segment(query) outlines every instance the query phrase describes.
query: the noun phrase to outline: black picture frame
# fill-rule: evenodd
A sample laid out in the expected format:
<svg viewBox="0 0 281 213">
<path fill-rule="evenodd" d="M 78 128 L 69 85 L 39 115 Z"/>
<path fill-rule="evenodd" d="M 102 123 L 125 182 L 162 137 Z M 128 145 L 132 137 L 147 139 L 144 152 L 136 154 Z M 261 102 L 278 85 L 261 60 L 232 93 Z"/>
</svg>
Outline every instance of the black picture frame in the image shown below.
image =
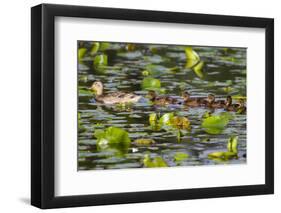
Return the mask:
<svg viewBox="0 0 281 213">
<path fill-rule="evenodd" d="M 274 20 L 269 18 L 264 18 L 233 16 L 216 15 L 170 12 L 108 8 L 96 7 L 74 6 L 46 4 L 42 4 L 31 8 L 31 77 L 31 98 L 31 120 L 32 122 L 31 127 L 32 131 L 31 138 L 31 204 L 37 207 L 45 209 L 50 208 L 70 207 L 113 204 L 147 202 L 177 200 L 187 199 L 210 198 L 267 194 L 274 194 Z M 54 35 L 54 25 L 55 17 L 68 17 L 93 18 L 119 20 L 125 20 L 155 22 L 191 24 L 246 27 L 253 28 L 261 28 L 265 29 L 266 35 L 265 62 L 266 108 L 265 165 L 265 184 L 257 185 L 235 186 L 216 187 L 212 188 L 184 189 L 156 191 L 103 194 L 81 195 L 65 196 L 57 197 L 54 195 L 55 183 L 54 156 L 55 144 L 55 107 L 54 62 L 55 58 Z"/>
</svg>

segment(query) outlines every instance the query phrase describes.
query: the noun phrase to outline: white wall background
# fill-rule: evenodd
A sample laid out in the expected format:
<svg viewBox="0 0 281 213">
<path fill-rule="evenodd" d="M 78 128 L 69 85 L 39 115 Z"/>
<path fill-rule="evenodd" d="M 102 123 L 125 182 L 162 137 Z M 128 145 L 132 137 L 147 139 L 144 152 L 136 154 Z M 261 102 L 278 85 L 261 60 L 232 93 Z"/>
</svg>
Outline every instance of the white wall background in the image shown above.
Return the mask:
<svg viewBox="0 0 281 213">
<path fill-rule="evenodd" d="M 23 1 L 19 0 L 1 1 L 0 14 L 0 60 L 2 64 L 0 68 L 0 89 L 1 93 L 0 128 L 1 135 L 0 158 L 1 171 L 0 180 L 0 212 L 38 212 L 41 211 L 29 205 L 30 189 L 30 7 L 43 2 L 36 0 Z M 281 86 L 277 86 L 281 79 L 280 70 L 281 64 L 278 59 L 281 54 L 281 17 L 279 0 L 255 1 L 235 0 L 231 1 L 221 0 L 198 0 L 194 1 L 180 0 L 166 1 L 162 0 L 146 1 L 121 0 L 117 1 L 111 0 L 67 0 L 60 0 L 54 1 L 45 0 L 46 3 L 66 4 L 113 7 L 189 12 L 201 13 L 269 17 L 275 18 L 275 85 L 275 151 L 275 181 L 275 195 L 241 197 L 231 198 L 208 199 L 187 201 L 159 202 L 155 203 L 118 205 L 64 209 L 50 210 L 52 212 L 113 212 L 120 212 L 124 213 L 133 211 L 144 212 L 169 212 L 173 211 L 184 212 L 225 212 L 229 213 L 246 212 L 274 212 L 281 207 L 281 150 L 279 130 L 281 126 L 280 115 L 280 94 Z"/>
</svg>

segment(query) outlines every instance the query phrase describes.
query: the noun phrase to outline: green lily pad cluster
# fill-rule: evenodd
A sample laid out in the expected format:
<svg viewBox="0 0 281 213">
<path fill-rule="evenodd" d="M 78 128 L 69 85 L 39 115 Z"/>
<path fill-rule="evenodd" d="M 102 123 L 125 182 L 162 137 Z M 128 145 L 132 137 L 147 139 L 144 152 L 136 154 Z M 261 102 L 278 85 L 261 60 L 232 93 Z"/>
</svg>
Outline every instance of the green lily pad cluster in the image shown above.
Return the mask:
<svg viewBox="0 0 281 213">
<path fill-rule="evenodd" d="M 223 151 L 215 152 L 208 154 L 208 156 L 210 159 L 226 161 L 234 158 L 238 158 L 238 147 L 237 149 L 238 143 L 238 136 L 233 136 L 228 139 L 227 147 L 227 151 Z"/>
<path fill-rule="evenodd" d="M 92 59 L 93 57 L 93 66 L 96 71 L 103 71 L 106 65 L 107 67 L 108 63 L 108 57 L 104 52 L 110 45 L 110 43 L 106 42 L 94 42 L 90 48 L 88 50 L 86 47 L 82 47 L 78 49 L 78 60 L 81 64 L 86 56 L 91 56 Z"/>
</svg>

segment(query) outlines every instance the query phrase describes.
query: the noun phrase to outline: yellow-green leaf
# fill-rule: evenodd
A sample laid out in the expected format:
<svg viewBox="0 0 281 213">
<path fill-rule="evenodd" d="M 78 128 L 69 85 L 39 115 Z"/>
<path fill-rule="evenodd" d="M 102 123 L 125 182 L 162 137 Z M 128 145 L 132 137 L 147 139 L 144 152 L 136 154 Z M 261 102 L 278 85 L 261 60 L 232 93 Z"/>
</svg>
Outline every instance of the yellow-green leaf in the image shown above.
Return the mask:
<svg viewBox="0 0 281 213">
<path fill-rule="evenodd" d="M 85 48 L 79 48 L 78 51 L 78 59 L 80 62 L 85 55 L 87 51 L 87 49 Z"/>
<path fill-rule="evenodd" d="M 199 55 L 190 47 L 186 47 L 185 49 L 186 59 L 186 66 L 187 68 L 191 68 L 195 66 L 195 65 L 199 63 L 200 59 Z"/>
<path fill-rule="evenodd" d="M 181 152 L 177 152 L 176 154 L 175 152 L 174 159 L 176 161 L 182 161 L 187 159 L 188 157 L 189 159 L 189 155 L 186 153 Z"/>
</svg>

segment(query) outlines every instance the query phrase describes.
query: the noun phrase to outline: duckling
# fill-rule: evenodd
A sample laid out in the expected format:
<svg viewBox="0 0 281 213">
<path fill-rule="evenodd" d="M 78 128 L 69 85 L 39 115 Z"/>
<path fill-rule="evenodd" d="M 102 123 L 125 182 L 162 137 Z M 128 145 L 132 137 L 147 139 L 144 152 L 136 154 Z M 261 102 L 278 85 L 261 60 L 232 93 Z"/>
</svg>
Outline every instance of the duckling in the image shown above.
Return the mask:
<svg viewBox="0 0 281 213">
<path fill-rule="evenodd" d="M 246 112 L 246 108 L 245 103 L 243 99 L 239 99 L 237 104 L 236 105 L 236 112 L 240 114 L 244 114 Z"/>
<path fill-rule="evenodd" d="M 199 98 L 192 98 L 190 97 L 190 93 L 188 91 L 184 91 L 182 94 L 183 101 L 184 105 L 190 106 L 191 107 L 195 107 L 200 106 L 201 99 Z"/>
<path fill-rule="evenodd" d="M 95 98 L 97 102 L 100 102 L 105 104 L 109 104 L 128 103 L 134 103 L 138 102 L 141 98 L 141 96 L 136 95 L 132 93 L 118 92 L 120 91 L 107 94 L 103 94 L 103 85 L 101 81 L 95 81 L 90 88 L 91 90 L 95 92 Z"/>
<path fill-rule="evenodd" d="M 162 105 L 173 104 L 177 103 L 177 100 L 171 97 L 162 95 L 163 96 L 157 96 L 156 92 L 152 90 L 151 89 L 148 93 L 148 97 L 154 104 L 158 105 Z"/>
<path fill-rule="evenodd" d="M 215 101 L 215 96 L 213 94 L 209 94 L 207 98 L 208 99 L 203 100 L 202 104 L 203 102 L 203 106 L 204 105 L 211 108 L 223 108 L 225 103 L 224 101 Z"/>
<path fill-rule="evenodd" d="M 231 96 L 227 96 L 225 103 L 225 108 L 224 106 L 225 110 L 230 111 L 236 111 L 236 109 L 234 105 L 232 103 L 232 97 Z"/>
</svg>

